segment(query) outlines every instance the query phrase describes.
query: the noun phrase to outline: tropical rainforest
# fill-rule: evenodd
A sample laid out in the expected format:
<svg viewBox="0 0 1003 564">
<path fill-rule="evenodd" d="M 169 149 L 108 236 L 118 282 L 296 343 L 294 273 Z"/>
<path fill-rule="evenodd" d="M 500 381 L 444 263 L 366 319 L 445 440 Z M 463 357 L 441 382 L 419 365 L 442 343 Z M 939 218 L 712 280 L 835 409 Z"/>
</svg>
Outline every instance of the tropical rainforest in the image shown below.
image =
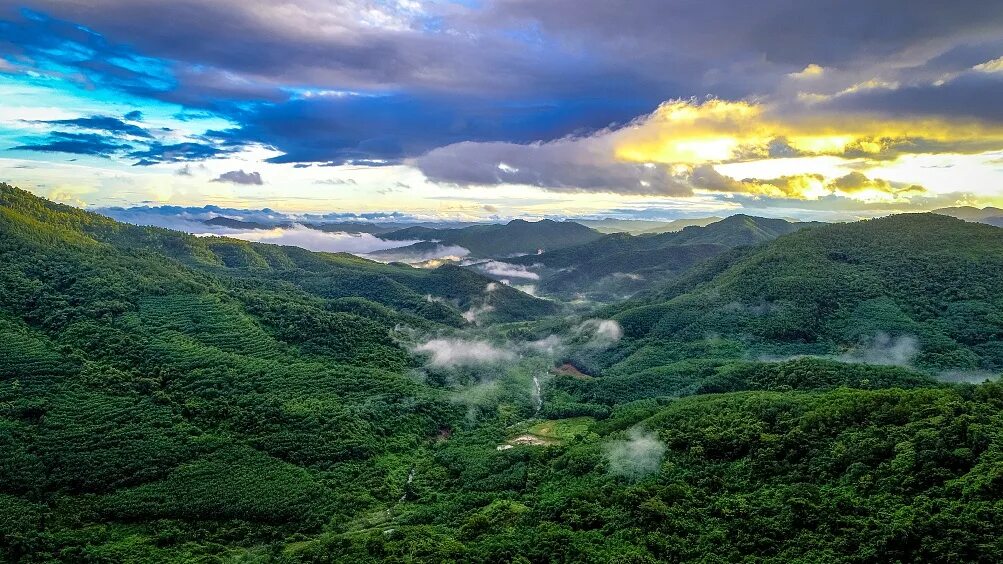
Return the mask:
<svg viewBox="0 0 1003 564">
<path fill-rule="evenodd" d="M 665 232 L 606 233 L 572 222 L 526 222 L 447 229 L 414 226 L 382 235 L 389 239 L 419 239 L 471 249 L 471 260 L 432 268 L 125 224 L 0 184 L 0 558 L 14 562 L 1003 562 L 1003 387 L 995 381 L 1003 369 L 1003 229 L 939 214 L 908 214 L 843 224 L 818 224 L 740 216 Z M 532 282 L 534 295 L 515 286 L 519 280 Z"/>
</svg>

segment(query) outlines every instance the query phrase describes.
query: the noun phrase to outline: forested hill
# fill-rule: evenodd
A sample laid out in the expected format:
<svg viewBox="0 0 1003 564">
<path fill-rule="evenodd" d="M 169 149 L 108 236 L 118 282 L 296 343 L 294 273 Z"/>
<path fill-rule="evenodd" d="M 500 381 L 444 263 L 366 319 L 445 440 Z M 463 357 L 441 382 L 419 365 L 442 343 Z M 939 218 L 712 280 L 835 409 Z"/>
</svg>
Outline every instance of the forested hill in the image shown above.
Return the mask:
<svg viewBox="0 0 1003 564">
<path fill-rule="evenodd" d="M 606 235 L 593 241 L 540 254 L 514 258 L 510 262 L 532 267 L 541 277 L 539 292 L 567 298 L 579 294 L 602 300 L 614 300 L 666 282 L 687 271 L 690 267 L 734 247 L 758 244 L 795 231 L 820 225 L 816 223 L 802 223 L 737 214 L 705 226 L 688 226 L 676 232 L 634 236 L 624 233 Z"/>
<path fill-rule="evenodd" d="M 568 221 L 541 220 L 533 222 L 517 219 L 503 225 L 479 225 L 456 229 L 436 229 L 424 227 L 412 227 L 380 235 L 382 238 L 397 240 L 433 240 L 449 245 L 457 245 L 469 250 L 472 255 L 478 257 L 500 257 L 517 254 L 535 253 L 540 250 L 550 250 L 580 244 L 597 239 L 601 236 L 598 232 L 580 224 Z"/>
<path fill-rule="evenodd" d="M 0 560 L 24 562 L 722 562 L 757 560 L 776 562 L 1001 561 L 1003 390 L 999 384 L 957 385 L 937 381 L 939 367 L 1000 367 L 1002 231 L 938 216 L 920 215 L 806 229 L 758 246 L 728 251 L 653 294 L 601 312 L 620 321 L 562 316 L 522 321 L 556 308 L 458 267 L 423 270 L 336 255 L 125 225 L 0 185 Z M 886 350 L 839 352 L 844 344 L 887 332 Z M 917 340 L 917 359 L 902 354 L 902 337 Z M 884 366 L 874 354 L 902 355 L 900 366 Z"/>
<path fill-rule="evenodd" d="M 840 354 L 879 345 L 874 339 L 888 341 L 881 345 L 916 354 L 904 360 L 935 370 L 998 370 L 1003 367 L 1003 269 L 1003 229 L 933 214 L 907 214 L 854 223 L 827 225 L 783 236 L 768 244 L 727 253 L 655 293 L 610 307 L 607 312 L 622 322 L 627 338 L 618 361 L 636 367 L 662 364 L 668 343 L 717 341 L 717 346 L 759 355 Z"/>
<path fill-rule="evenodd" d="M 432 270 L 424 270 L 396 264 L 388 265 L 362 259 L 352 255 L 310 252 L 300 248 L 256 243 L 222 237 L 200 237 L 167 229 L 135 226 L 117 222 L 102 216 L 40 199 L 11 186 L 0 184 L 0 209 L 3 213 L 1 225 L 7 246 L 24 245 L 34 253 L 44 255 L 52 247 L 65 247 L 70 260 L 97 270 L 102 266 L 94 263 L 90 252 L 121 262 L 139 262 L 151 268 L 176 268 L 180 265 L 165 262 L 172 259 L 199 273 L 225 279 L 227 284 L 284 290 L 287 285 L 318 299 L 356 302 L 358 298 L 436 322 L 458 325 L 463 323 L 462 313 L 471 308 L 482 308 L 488 301 L 493 309 L 488 316 L 501 321 L 526 319 L 553 312 L 554 305 L 506 287 L 493 287 L 490 295 L 485 291 L 491 280 L 475 273 L 454 267 Z"/>
<path fill-rule="evenodd" d="M 546 252 L 536 256 L 520 257 L 511 261 L 526 264 L 537 263 L 554 268 L 562 268 L 574 266 L 588 259 L 607 259 L 621 253 L 658 250 L 681 245 L 717 245 L 727 248 L 755 244 L 771 240 L 779 236 L 805 228 L 820 225 L 816 223 L 797 223 L 779 219 L 762 218 L 738 214 L 705 226 L 689 226 L 677 232 L 634 236 L 622 233 L 614 233 L 580 245 Z"/>
<path fill-rule="evenodd" d="M 405 375 L 415 364 L 406 341 L 412 331 L 427 333 L 449 325 L 462 325 L 465 303 L 509 320 L 553 311 L 553 306 L 456 267 L 427 271 L 355 258 L 126 225 L 73 208 L 49 202 L 0 183 L 0 453 L 0 560 L 34 554 L 67 561 L 123 561 L 113 552 L 88 552 L 85 546 L 128 541 L 142 527 L 131 558 L 154 558 L 159 536 L 182 530 L 195 539 L 188 523 L 201 523 L 201 534 L 217 541 L 256 544 L 353 518 L 362 511 L 400 496 L 377 485 L 392 471 L 399 485 L 407 474 L 404 464 L 390 464 L 464 418 L 462 411 Z"/>
</svg>

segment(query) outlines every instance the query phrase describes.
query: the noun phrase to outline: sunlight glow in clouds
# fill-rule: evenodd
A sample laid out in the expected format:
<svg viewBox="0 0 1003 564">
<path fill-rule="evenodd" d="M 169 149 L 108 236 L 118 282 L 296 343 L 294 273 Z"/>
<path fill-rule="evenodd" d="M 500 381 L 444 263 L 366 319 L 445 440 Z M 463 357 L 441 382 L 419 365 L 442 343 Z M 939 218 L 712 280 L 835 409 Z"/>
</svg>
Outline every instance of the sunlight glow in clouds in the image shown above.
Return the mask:
<svg viewBox="0 0 1003 564">
<path fill-rule="evenodd" d="M 789 156 L 834 156 L 888 160 L 906 153 L 938 152 L 977 153 L 1003 147 L 1003 126 L 971 120 L 945 120 L 941 119 L 909 120 L 882 119 L 871 116 L 804 116 L 787 119 L 773 115 L 764 105 L 741 101 L 708 100 L 702 103 L 675 101 L 665 103 L 649 117 L 641 120 L 625 133 L 616 150 L 617 157 L 626 161 L 693 164 L 775 157 L 779 154 Z"/>
<path fill-rule="evenodd" d="M 936 3 L 910 3 L 907 27 L 862 34 L 858 26 L 841 25 L 843 11 L 880 22 L 889 14 L 886 4 L 852 0 L 839 4 L 726 2 L 710 9 L 675 0 L 632 0 L 629 9 L 612 10 L 601 0 L 444 2 L 291 0 L 279 4 L 257 0 L 100 1 L 26 0 L 0 7 L 0 177 L 37 193 L 75 205 L 206 204 L 299 211 L 401 211 L 439 219 L 661 214 L 665 217 L 753 209 L 760 213 L 864 216 L 961 204 L 999 205 L 1003 192 L 1003 112 L 997 98 L 1003 87 L 1003 7 L 959 0 L 945 19 Z M 792 22 L 803 24 L 808 33 L 790 33 Z M 718 17 L 723 8 L 736 15 L 728 21 Z"/>
</svg>

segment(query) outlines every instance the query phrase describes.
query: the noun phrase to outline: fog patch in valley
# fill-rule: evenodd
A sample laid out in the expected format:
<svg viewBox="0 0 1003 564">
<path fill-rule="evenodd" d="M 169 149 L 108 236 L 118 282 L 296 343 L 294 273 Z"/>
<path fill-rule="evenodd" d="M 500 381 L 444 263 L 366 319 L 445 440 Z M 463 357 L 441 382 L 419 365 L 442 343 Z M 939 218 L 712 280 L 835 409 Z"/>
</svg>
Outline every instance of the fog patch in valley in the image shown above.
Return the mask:
<svg viewBox="0 0 1003 564">
<path fill-rule="evenodd" d="M 494 363 L 514 358 L 514 354 L 487 341 L 481 340 L 471 340 L 459 338 L 435 338 L 418 345 L 413 349 L 416 353 L 429 355 L 428 362 L 431 366 L 442 367 L 468 366 Z"/>
<path fill-rule="evenodd" d="M 491 260 L 475 265 L 478 269 L 491 276 L 508 279 L 515 278 L 531 280 L 540 280 L 539 274 L 531 271 L 525 266 L 502 262 L 502 261 Z"/>
<path fill-rule="evenodd" d="M 638 480 L 644 477 L 658 472 L 662 460 L 667 449 L 654 433 L 644 431 L 637 427 L 629 429 L 627 439 L 613 441 L 606 446 L 605 453 L 608 465 L 607 469 L 610 474 L 626 478 L 630 480 Z"/>
<path fill-rule="evenodd" d="M 580 324 L 577 328 L 578 333 L 589 337 L 590 345 L 594 347 L 608 347 L 618 342 L 623 336 L 623 330 L 621 326 L 617 321 L 610 319 L 588 319 Z"/>
<path fill-rule="evenodd" d="M 530 284 L 525 284 L 521 285 L 513 285 L 512 287 L 518 290 L 531 296 L 538 297 L 536 293 L 537 289 L 536 285 Z"/>
<path fill-rule="evenodd" d="M 563 350 L 564 342 L 562 338 L 555 334 L 540 339 L 526 342 L 524 346 L 533 351 L 555 357 Z"/>
<path fill-rule="evenodd" d="M 462 313 L 462 317 L 469 323 L 476 325 L 480 325 L 482 322 L 482 316 L 492 312 L 496 309 L 493 305 L 487 304 L 479 306 L 475 306 Z"/>
<path fill-rule="evenodd" d="M 948 370 L 937 373 L 934 377 L 943 382 L 959 384 L 981 384 L 988 381 L 993 382 L 1000 379 L 1000 374 L 982 370 Z"/>
<path fill-rule="evenodd" d="M 915 337 L 907 335 L 892 336 L 885 333 L 877 333 L 873 338 L 862 343 L 856 347 L 839 356 L 838 359 L 844 362 L 878 365 L 911 366 L 912 362 L 920 351 L 919 340 Z"/>
<path fill-rule="evenodd" d="M 908 368 L 914 368 L 914 361 L 921 351 L 920 341 L 914 336 L 908 335 L 891 335 L 883 332 L 879 332 L 871 337 L 861 339 L 858 344 L 839 354 L 806 354 L 780 355 L 763 354 L 750 359 L 760 362 L 783 362 L 807 358 L 833 360 L 850 364 L 863 364 L 881 366 L 896 366 Z"/>
<path fill-rule="evenodd" d="M 255 242 L 301 247 L 310 251 L 327 252 L 345 252 L 355 254 L 363 254 L 410 245 L 418 241 L 399 241 L 385 240 L 367 233 L 326 232 L 313 229 L 298 224 L 288 228 L 283 228 L 240 230 L 225 229 L 205 233 L 205 225 L 200 236 L 220 235 Z"/>
<path fill-rule="evenodd" d="M 431 250 L 415 252 L 406 248 L 416 241 L 407 241 L 405 245 L 397 245 L 383 249 L 377 249 L 368 252 L 385 251 L 377 255 L 368 254 L 364 257 L 381 262 L 399 262 L 433 268 L 449 263 L 460 263 L 471 251 L 459 245 L 437 245 Z"/>
</svg>

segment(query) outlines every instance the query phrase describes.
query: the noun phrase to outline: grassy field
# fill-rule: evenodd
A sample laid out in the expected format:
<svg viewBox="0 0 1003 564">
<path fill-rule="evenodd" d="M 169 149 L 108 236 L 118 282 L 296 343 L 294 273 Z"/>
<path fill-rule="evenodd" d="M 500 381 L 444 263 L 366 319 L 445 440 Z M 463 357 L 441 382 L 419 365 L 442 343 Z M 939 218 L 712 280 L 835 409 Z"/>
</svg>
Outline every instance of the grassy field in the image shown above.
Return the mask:
<svg viewBox="0 0 1003 564">
<path fill-rule="evenodd" d="M 562 441 L 570 440 L 576 437 L 584 435 L 595 420 L 591 417 L 587 417 L 583 416 L 564 419 L 550 420 L 543 421 L 531 427 L 528 432 L 533 435 L 544 438 Z"/>
</svg>

